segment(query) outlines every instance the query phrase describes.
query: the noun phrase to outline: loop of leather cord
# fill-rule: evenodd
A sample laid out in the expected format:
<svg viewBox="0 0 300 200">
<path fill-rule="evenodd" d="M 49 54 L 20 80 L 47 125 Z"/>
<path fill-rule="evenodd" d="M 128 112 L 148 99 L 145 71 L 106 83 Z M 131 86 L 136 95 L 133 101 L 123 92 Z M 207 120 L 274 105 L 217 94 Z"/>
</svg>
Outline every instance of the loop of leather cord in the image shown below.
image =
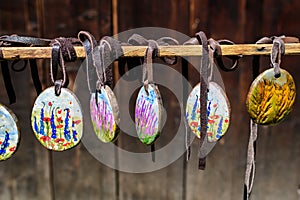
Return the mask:
<svg viewBox="0 0 300 200">
<path fill-rule="evenodd" d="M 199 163 L 198 167 L 200 170 L 204 170 L 206 165 L 206 154 L 203 158 L 201 155 L 201 151 L 203 151 L 202 146 L 203 143 L 206 138 L 207 132 L 207 102 L 208 76 L 207 72 L 209 63 L 209 58 L 208 41 L 206 36 L 204 32 L 201 31 L 195 35 L 198 41 L 202 46 L 201 69 L 200 67 L 200 108 L 201 106 L 200 113 L 200 133 L 201 137 L 200 138 L 199 159 Z"/>
<path fill-rule="evenodd" d="M 85 63 L 86 67 L 85 67 L 87 75 L 87 82 L 90 93 L 92 93 L 96 91 L 96 87 L 95 83 L 97 80 L 96 69 L 98 64 L 100 64 L 100 60 L 96 61 L 94 58 L 95 54 L 95 50 L 94 50 L 97 46 L 97 42 L 93 35 L 90 33 L 86 31 L 80 31 L 78 34 L 78 38 L 81 42 L 85 50 L 86 56 Z M 91 63 L 93 67 L 90 67 Z"/>
<path fill-rule="evenodd" d="M 61 92 L 61 88 L 66 86 L 67 81 L 67 77 L 64 60 L 63 58 L 60 44 L 56 43 L 54 43 L 52 47 L 51 55 L 50 68 L 50 77 L 52 82 L 55 86 L 55 95 L 58 96 L 59 96 Z M 62 69 L 63 77 L 63 79 L 59 80 L 56 79 L 58 67 L 58 65 L 60 65 Z"/>
<path fill-rule="evenodd" d="M 279 78 L 280 76 L 280 71 L 281 57 L 284 55 L 285 49 L 284 41 L 278 37 L 276 37 L 275 39 L 274 37 L 271 53 L 270 59 L 271 57 L 271 63 L 274 69 L 274 76 L 275 78 Z"/>
<path fill-rule="evenodd" d="M 232 71 L 236 69 L 238 65 L 238 60 L 242 57 L 241 55 L 235 56 L 223 56 L 228 58 L 232 61 L 232 65 L 229 67 L 225 66 L 224 62 L 223 62 L 221 46 L 220 45 L 232 45 L 234 44 L 232 41 L 224 39 L 220 39 L 222 40 L 215 40 L 209 44 L 213 46 L 209 47 L 214 49 L 214 60 L 215 58 L 220 69 L 226 72 Z M 185 45 L 195 45 L 200 44 L 196 37 L 190 39 L 183 44 Z"/>
<path fill-rule="evenodd" d="M 62 52 L 62 56 L 64 60 L 64 61 L 69 62 L 73 62 L 77 60 L 77 55 L 75 50 L 74 47 L 73 43 L 78 43 L 76 38 L 70 38 L 58 37 L 60 38 L 56 38 L 50 43 L 51 47 L 53 44 L 58 44 L 60 47 L 60 51 Z"/>
<path fill-rule="evenodd" d="M 299 38 L 295 37 L 288 36 L 282 35 L 283 36 L 278 36 L 264 37 L 260 39 L 255 43 L 258 44 L 273 44 L 270 56 L 271 60 L 271 65 L 274 69 L 275 78 L 281 77 L 280 76 L 280 69 L 281 59 L 284 54 L 285 50 L 285 43 L 299 43 Z"/>
<path fill-rule="evenodd" d="M 105 84 L 110 86 L 111 88 L 113 85 L 113 80 L 112 65 L 113 61 L 117 59 L 123 55 L 124 54 L 120 42 L 112 37 L 106 36 L 104 36 L 100 41 L 99 52 L 100 50 L 100 58 L 101 64 L 100 68 L 97 69 L 98 78 L 98 82 L 102 82 L 102 84 Z"/>
<path fill-rule="evenodd" d="M 148 47 L 145 54 L 143 68 L 143 82 L 146 90 L 147 92 L 147 86 L 149 83 L 153 83 L 153 69 L 152 62 L 153 64 L 153 59 L 157 57 L 159 53 L 158 47 L 158 43 L 157 42 L 153 40 L 149 40 L 148 43 Z"/>
<path fill-rule="evenodd" d="M 140 65 L 144 62 L 142 58 L 121 58 L 119 61 L 119 73 L 121 77 L 127 80 L 132 80 L 127 76 L 125 75 L 126 71 L 125 72 L 126 65 L 129 71 L 133 68 Z M 138 34 L 134 34 L 128 39 L 127 43 L 121 44 L 124 45 L 143 46 L 148 46 L 148 40 L 142 36 Z M 156 41 L 159 46 L 178 45 L 179 43 L 177 40 L 171 37 L 163 37 L 156 40 Z M 162 57 L 161 59 L 166 63 L 170 65 L 173 65 L 177 63 L 177 57 L 172 57 L 166 56 L 168 57 Z M 134 77 L 140 77 L 138 76 L 131 76 Z"/>
<path fill-rule="evenodd" d="M 232 71 L 236 69 L 238 65 L 238 60 L 242 57 L 241 55 L 235 56 L 224 56 L 228 58 L 232 61 L 232 65 L 230 67 L 226 67 L 223 61 L 221 48 L 220 47 L 219 45 L 225 44 L 228 45 L 233 45 L 234 43 L 232 41 L 224 39 L 221 40 L 218 40 L 216 44 L 212 44 L 215 45 L 216 45 L 218 49 L 218 51 L 216 51 L 214 56 L 216 59 L 218 65 L 220 69 L 221 69 L 226 72 Z"/>
</svg>

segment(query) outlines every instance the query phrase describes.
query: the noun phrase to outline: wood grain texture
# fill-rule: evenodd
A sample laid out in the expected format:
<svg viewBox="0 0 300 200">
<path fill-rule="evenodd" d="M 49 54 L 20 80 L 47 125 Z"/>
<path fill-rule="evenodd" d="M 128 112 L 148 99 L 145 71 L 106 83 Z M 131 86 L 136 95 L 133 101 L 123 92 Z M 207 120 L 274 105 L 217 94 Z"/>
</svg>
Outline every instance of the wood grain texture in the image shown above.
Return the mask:
<svg viewBox="0 0 300 200">
<path fill-rule="evenodd" d="M 10 60 L 15 59 L 47 59 L 51 58 L 51 47 L 0 47 L 0 51 L 2 52 L 2 58 Z M 235 45 L 221 45 L 222 53 L 223 56 L 239 55 L 242 56 L 267 55 L 271 54 L 272 44 L 237 44 Z M 201 56 L 202 54 L 201 45 L 178 45 L 174 46 L 170 45 L 171 46 L 159 46 L 159 55 L 157 55 L 161 57 L 168 56 Z M 123 46 L 124 57 L 143 57 L 145 53 L 147 46 Z M 292 44 L 285 44 L 285 55 L 300 55 L 300 44 L 296 43 Z M 83 47 L 75 46 L 75 48 L 78 58 L 85 58 L 85 53 Z"/>
</svg>

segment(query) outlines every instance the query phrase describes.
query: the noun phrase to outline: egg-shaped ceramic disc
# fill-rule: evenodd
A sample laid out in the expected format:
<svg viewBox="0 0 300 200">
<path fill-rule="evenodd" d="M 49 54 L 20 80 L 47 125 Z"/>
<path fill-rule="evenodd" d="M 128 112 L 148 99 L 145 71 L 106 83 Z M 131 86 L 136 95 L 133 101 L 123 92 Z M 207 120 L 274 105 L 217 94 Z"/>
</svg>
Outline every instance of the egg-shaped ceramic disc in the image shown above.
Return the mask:
<svg viewBox="0 0 300 200">
<path fill-rule="evenodd" d="M 218 84 L 214 82 L 209 82 L 209 90 L 207 100 L 207 137 L 209 142 L 214 142 L 221 138 L 226 132 L 228 128 L 230 120 L 230 105 L 226 95 L 222 88 Z M 186 118 L 189 126 L 194 134 L 200 139 L 200 108 L 201 110 L 200 103 L 200 84 L 197 84 L 193 89 L 189 95 L 187 102 L 186 109 Z"/>
<path fill-rule="evenodd" d="M 5 160 L 11 157 L 16 150 L 20 139 L 20 134 L 18 126 L 18 122 L 16 117 L 9 109 L 4 106 L 0 104 L 0 160 Z"/>
<path fill-rule="evenodd" d="M 119 123 L 119 110 L 116 98 L 113 92 L 109 87 L 105 85 L 105 86 L 101 87 L 101 89 L 95 93 L 94 92 L 91 96 L 90 103 L 90 113 L 93 126 L 95 132 L 97 136 L 101 141 L 106 143 L 114 141 L 117 137 L 119 132 L 119 129 L 117 124 Z"/>
<path fill-rule="evenodd" d="M 139 92 L 137 97 L 135 109 L 135 121 L 137 134 L 141 142 L 148 145 L 152 144 L 156 140 L 159 135 L 161 131 L 162 111 L 162 102 L 161 98 L 160 93 L 156 85 L 152 84 L 148 84 L 148 88 L 146 92 L 145 86 L 142 87 Z"/>
<path fill-rule="evenodd" d="M 60 151 L 66 150 L 73 147 L 79 143 L 82 136 L 83 126 L 83 117 L 81 107 L 79 102 L 77 98 L 73 93 L 73 92 L 65 88 L 61 88 L 61 94 L 58 96 L 55 95 L 54 87 L 49 87 L 40 94 L 37 98 L 35 102 L 32 110 L 31 119 L 31 123 L 33 131 L 35 135 L 41 144 L 45 147 L 51 150 Z"/>
<path fill-rule="evenodd" d="M 258 76 L 253 82 L 249 90 L 247 97 L 246 104 L 249 115 L 253 119 L 255 123 L 263 125 L 273 125 L 278 123 L 284 119 L 291 111 L 295 100 L 296 94 L 296 87 L 293 79 L 291 75 L 284 69 L 280 69 L 281 76 L 278 78 L 274 78 L 274 69 L 271 68 L 265 71 Z"/>
</svg>

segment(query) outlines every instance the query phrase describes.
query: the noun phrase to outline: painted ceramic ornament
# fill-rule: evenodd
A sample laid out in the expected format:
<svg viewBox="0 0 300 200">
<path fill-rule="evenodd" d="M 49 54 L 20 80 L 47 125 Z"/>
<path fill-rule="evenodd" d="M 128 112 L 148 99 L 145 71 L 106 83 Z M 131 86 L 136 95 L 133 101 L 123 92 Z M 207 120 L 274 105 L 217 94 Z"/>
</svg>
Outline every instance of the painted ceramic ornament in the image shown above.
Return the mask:
<svg viewBox="0 0 300 200">
<path fill-rule="evenodd" d="M 0 104 L 0 159 L 1 161 L 6 160 L 12 156 L 16 150 L 20 139 L 20 132 L 18 126 L 18 121 L 16 117 L 9 109 L 4 106 Z"/>
<path fill-rule="evenodd" d="M 213 82 L 209 82 L 209 89 L 207 103 L 207 137 L 209 142 L 215 142 L 223 136 L 226 132 L 229 126 L 230 118 L 230 105 L 225 93 L 221 87 L 217 83 Z M 200 91 L 200 83 L 194 87 L 189 96 L 187 101 L 186 110 L 186 118 L 189 126 L 194 134 L 200 139 L 200 97 L 199 99 Z"/>
<path fill-rule="evenodd" d="M 156 140 L 159 135 L 161 131 L 162 109 L 162 102 L 159 90 L 155 84 L 148 84 L 148 93 L 145 89 L 145 86 L 142 87 L 139 92 L 137 97 L 135 109 L 135 121 L 137 134 L 141 142 L 147 145 L 151 144 Z"/>
<path fill-rule="evenodd" d="M 73 147 L 78 144 L 82 136 L 83 126 L 83 117 L 80 104 L 76 96 L 69 90 L 65 88 L 61 88 L 61 93 L 59 96 L 55 96 L 54 87 L 49 87 L 40 94 L 37 98 L 34 104 L 32 111 L 31 118 L 31 122 L 32 128 L 36 137 L 43 146 L 51 150 L 60 151 L 66 150 Z"/>
<path fill-rule="evenodd" d="M 278 78 L 274 78 L 274 69 L 271 68 L 265 71 L 258 76 L 253 82 L 248 93 L 246 103 L 247 108 L 248 112 L 255 123 L 263 125 L 273 125 L 283 120 L 291 111 L 295 100 L 296 94 L 296 87 L 293 79 L 291 75 L 284 69 L 280 69 L 281 76 Z"/>
<path fill-rule="evenodd" d="M 106 143 L 114 141 L 117 137 L 119 132 L 119 129 L 117 124 L 119 123 L 119 110 L 116 98 L 113 92 L 110 88 L 109 86 L 105 85 L 100 88 L 102 89 L 96 93 L 92 93 L 90 101 L 90 110 L 91 118 L 94 130 L 96 134 L 101 141 Z M 97 99 L 96 97 L 97 94 Z"/>
</svg>

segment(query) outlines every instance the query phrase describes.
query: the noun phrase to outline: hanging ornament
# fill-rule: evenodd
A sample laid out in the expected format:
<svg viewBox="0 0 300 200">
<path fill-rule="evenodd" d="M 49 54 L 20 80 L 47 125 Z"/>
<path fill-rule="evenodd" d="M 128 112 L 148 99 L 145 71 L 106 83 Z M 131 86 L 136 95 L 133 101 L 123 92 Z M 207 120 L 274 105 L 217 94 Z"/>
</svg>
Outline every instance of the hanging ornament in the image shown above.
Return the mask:
<svg viewBox="0 0 300 200">
<path fill-rule="evenodd" d="M 207 137 L 209 142 L 215 142 L 221 138 L 226 132 L 229 126 L 230 116 L 230 105 L 225 93 L 221 87 L 217 83 L 210 81 L 208 86 L 209 90 L 207 100 Z M 186 112 L 186 116 L 188 124 L 190 127 L 192 132 L 199 138 L 201 138 L 200 131 L 200 112 L 201 108 L 200 101 L 200 84 L 197 84 L 193 89 L 190 94 L 187 101 Z"/>
<path fill-rule="evenodd" d="M 255 123 L 262 125 L 273 125 L 278 123 L 284 119 L 291 111 L 295 100 L 296 94 L 296 88 L 295 83 L 292 76 L 285 70 L 279 68 L 281 60 L 281 56 L 284 52 L 284 42 L 278 38 L 274 40 L 271 56 L 271 60 L 273 68 L 265 71 L 258 76 L 252 83 L 247 96 L 246 103 L 247 109 L 250 116 Z"/>
<path fill-rule="evenodd" d="M 0 159 L 1 161 L 6 160 L 12 156 L 16 150 L 17 149 L 20 138 L 20 133 L 18 125 L 18 121 L 14 113 L 7 108 L 1 104 L 0 105 Z"/>
<path fill-rule="evenodd" d="M 153 82 L 152 58 L 157 56 L 157 44 L 154 40 L 149 40 L 149 45 L 146 51 L 145 59 L 143 67 L 143 80 L 144 84 L 141 88 L 138 94 L 136 102 L 135 111 L 135 121 L 137 134 L 141 142 L 147 145 L 151 145 L 157 139 L 161 132 L 162 116 L 162 101 L 160 93 L 157 87 Z M 151 150 L 154 151 L 154 145 Z"/>
<path fill-rule="evenodd" d="M 69 149 L 75 146 L 79 143 L 82 136 L 83 126 L 83 117 L 81 107 L 79 101 L 73 92 L 66 88 L 63 88 L 66 82 L 66 71 L 62 54 L 59 44 L 54 44 L 52 50 L 52 56 L 50 70 L 51 79 L 55 86 L 50 87 L 43 91 L 36 99 L 32 110 L 31 119 L 31 123 L 33 131 L 36 137 L 41 144 L 48 149 L 57 151 L 61 151 Z M 54 80 L 56 73 L 59 58 L 60 56 L 60 63 L 63 73 L 63 80 Z"/>
<path fill-rule="evenodd" d="M 211 47 L 208 51 L 207 61 L 208 60 L 207 65 L 209 65 L 210 70 L 210 74 L 208 77 L 205 72 L 209 68 L 205 69 L 205 61 L 202 60 L 201 72 L 200 77 L 202 82 L 206 83 L 205 76 L 207 76 L 207 91 L 208 91 L 206 99 L 206 116 L 207 118 L 206 135 L 208 142 L 215 142 L 219 140 L 226 132 L 229 126 L 230 118 L 230 104 L 225 92 L 217 83 L 212 81 L 213 70 L 214 62 L 214 52 L 221 49 L 212 49 L 213 45 L 217 48 L 218 44 L 215 40 L 209 38 L 209 42 Z M 201 101 L 205 101 L 201 94 L 201 86 L 199 82 L 192 90 L 188 98 L 186 108 L 186 117 L 188 124 L 191 129 L 192 133 L 201 139 L 201 126 L 200 122 L 201 116 Z M 202 34 L 203 39 L 201 40 L 205 41 L 204 35 Z"/>
<path fill-rule="evenodd" d="M 149 84 L 147 89 L 143 85 L 138 94 L 136 102 L 135 115 L 135 120 L 137 133 L 139 138 L 142 143 L 149 145 L 153 143 L 159 135 L 161 131 L 161 126 L 162 106 L 162 102 L 159 90 L 155 84 Z"/>
<path fill-rule="evenodd" d="M 88 80 L 89 89 L 91 93 L 90 104 L 90 111 L 91 119 L 95 133 L 100 140 L 105 143 L 112 142 L 117 139 L 118 135 L 120 131 L 118 126 L 119 120 L 119 109 L 116 97 L 110 87 L 107 85 L 106 68 L 111 65 L 111 64 L 115 58 L 119 57 L 122 53 L 121 47 L 118 41 L 110 37 L 105 37 L 100 41 L 99 52 L 94 49 L 97 44 L 94 38 L 90 33 L 84 31 L 80 31 L 78 35 L 79 39 L 85 44 L 85 49 L 87 56 L 90 52 L 91 57 L 90 58 L 93 64 L 93 69 L 89 69 L 89 61 L 88 55 L 86 61 Z M 96 72 L 98 80 L 96 84 L 92 80 L 91 82 L 89 78 Z M 94 83 L 97 86 L 93 89 L 91 88 Z M 108 79 L 112 79 L 110 76 Z M 115 55 L 111 54 L 115 53 Z"/>
<path fill-rule="evenodd" d="M 90 111 L 92 123 L 96 134 L 101 141 L 106 143 L 114 141 L 117 137 L 119 132 L 119 128 L 117 124 L 119 123 L 119 110 L 116 98 L 112 90 L 106 85 L 102 86 L 101 86 L 99 90 L 98 90 L 94 93 L 92 93 L 90 101 Z"/>
</svg>

